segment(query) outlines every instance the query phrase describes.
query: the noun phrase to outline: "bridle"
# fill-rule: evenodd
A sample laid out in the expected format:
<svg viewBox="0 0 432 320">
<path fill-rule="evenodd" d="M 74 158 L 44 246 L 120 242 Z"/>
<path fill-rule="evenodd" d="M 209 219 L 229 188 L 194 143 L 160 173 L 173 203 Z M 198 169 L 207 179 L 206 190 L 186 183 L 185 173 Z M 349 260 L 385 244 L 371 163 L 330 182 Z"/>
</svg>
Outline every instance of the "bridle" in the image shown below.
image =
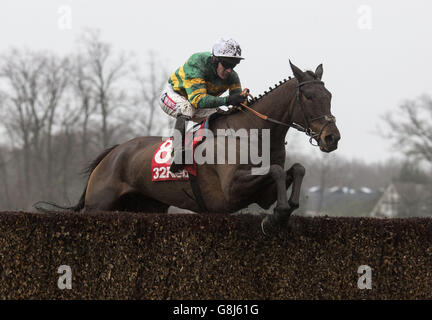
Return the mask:
<svg viewBox="0 0 432 320">
<path fill-rule="evenodd" d="M 299 131 L 303 132 L 310 137 L 309 142 L 314 146 L 319 146 L 319 139 L 315 138 L 320 137 L 324 129 L 330 124 L 337 122 L 334 116 L 330 114 L 326 114 L 318 116 L 319 117 L 310 118 L 305 109 L 302 99 L 300 99 L 301 87 L 305 85 L 312 84 L 325 84 L 320 80 L 309 80 L 307 81 L 299 82 L 296 87 L 296 94 L 292 99 L 290 103 L 289 111 L 292 117 L 295 102 L 299 100 L 300 107 L 302 111 L 303 116 L 306 127 L 296 123 L 291 123 L 291 120 L 287 123 L 282 122 L 262 114 L 243 103 L 241 105 L 254 114 L 264 120 L 280 125 L 293 128 Z M 325 119 L 325 122 L 318 133 L 312 131 L 310 124 L 315 121 Z M 253 98 L 248 89 L 243 89 L 242 95 L 248 96 Z M 314 138 L 318 141 L 317 144 L 312 143 Z"/>
<path fill-rule="evenodd" d="M 325 85 L 321 80 L 311 80 L 297 83 L 295 99 L 299 101 L 305 123 L 307 128 L 303 128 L 306 135 L 310 136 L 309 142 L 314 146 L 319 146 L 319 139 L 315 139 L 318 141 L 318 144 L 313 144 L 313 138 L 320 137 L 325 128 L 330 124 L 336 122 L 336 118 L 330 114 L 326 114 L 318 116 L 314 118 L 308 119 L 307 113 L 303 103 L 302 99 L 300 99 L 301 87 L 308 84 L 320 84 Z M 322 119 L 326 120 L 318 133 L 313 132 L 311 128 L 310 123 Z M 292 107 L 290 111 L 292 115 L 293 113 Z"/>
</svg>

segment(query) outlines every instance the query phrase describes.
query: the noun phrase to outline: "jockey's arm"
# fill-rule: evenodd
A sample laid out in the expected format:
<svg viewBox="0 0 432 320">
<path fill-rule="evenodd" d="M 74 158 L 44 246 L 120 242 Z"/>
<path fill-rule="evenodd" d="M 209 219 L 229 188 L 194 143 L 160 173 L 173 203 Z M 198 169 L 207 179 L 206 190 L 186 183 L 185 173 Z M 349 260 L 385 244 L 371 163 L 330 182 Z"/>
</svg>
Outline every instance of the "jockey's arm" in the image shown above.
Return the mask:
<svg viewBox="0 0 432 320">
<path fill-rule="evenodd" d="M 208 94 L 205 83 L 201 83 L 192 86 L 186 89 L 186 94 L 187 92 L 189 102 L 191 103 L 193 107 L 198 108 L 216 108 L 222 106 L 227 105 L 227 96 L 223 97 L 215 96 Z M 229 86 L 229 95 L 236 94 L 240 94 L 242 91 L 241 86 L 239 81 L 237 81 Z"/>
<path fill-rule="evenodd" d="M 240 82 L 239 82 L 235 84 L 230 86 L 229 91 L 229 95 L 237 94 L 241 94 L 242 92 L 242 88 Z"/>
<path fill-rule="evenodd" d="M 215 108 L 226 104 L 226 97 L 215 96 L 208 94 L 207 90 L 204 84 L 202 85 L 195 85 L 191 87 L 186 89 L 186 94 L 187 92 L 189 102 L 191 103 L 194 108 Z"/>
</svg>

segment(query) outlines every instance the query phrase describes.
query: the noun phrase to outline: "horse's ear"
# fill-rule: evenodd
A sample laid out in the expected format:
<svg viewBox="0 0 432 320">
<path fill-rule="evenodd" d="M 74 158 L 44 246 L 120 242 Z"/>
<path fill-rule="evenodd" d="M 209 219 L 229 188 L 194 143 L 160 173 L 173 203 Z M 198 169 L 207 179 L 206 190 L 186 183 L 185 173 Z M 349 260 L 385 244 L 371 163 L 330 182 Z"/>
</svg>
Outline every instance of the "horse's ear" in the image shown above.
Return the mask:
<svg viewBox="0 0 432 320">
<path fill-rule="evenodd" d="M 315 76 L 316 74 L 317 79 L 321 80 L 323 73 L 323 67 L 321 63 L 316 69 L 315 72 Z"/>
<path fill-rule="evenodd" d="M 299 82 L 303 82 L 304 78 L 304 73 L 298 67 L 291 63 L 291 61 L 289 60 L 291 68 L 292 71 L 295 77 Z"/>
</svg>

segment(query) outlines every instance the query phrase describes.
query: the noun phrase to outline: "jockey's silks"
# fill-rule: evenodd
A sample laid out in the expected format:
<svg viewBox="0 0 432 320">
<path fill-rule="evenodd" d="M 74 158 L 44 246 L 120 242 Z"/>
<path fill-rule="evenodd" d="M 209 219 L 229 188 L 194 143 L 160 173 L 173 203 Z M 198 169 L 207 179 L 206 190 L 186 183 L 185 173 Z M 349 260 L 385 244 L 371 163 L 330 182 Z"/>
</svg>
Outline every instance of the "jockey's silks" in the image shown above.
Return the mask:
<svg viewBox="0 0 432 320">
<path fill-rule="evenodd" d="M 212 62 L 211 53 L 209 52 L 194 53 L 188 60 L 171 75 L 169 82 L 175 91 L 189 100 L 193 107 L 198 108 L 215 108 L 226 104 L 226 97 L 219 96 L 229 89 L 229 94 L 238 94 L 242 92 L 240 81 L 237 74 L 233 69 L 227 79 L 223 80 L 218 77 L 215 66 Z"/>
</svg>

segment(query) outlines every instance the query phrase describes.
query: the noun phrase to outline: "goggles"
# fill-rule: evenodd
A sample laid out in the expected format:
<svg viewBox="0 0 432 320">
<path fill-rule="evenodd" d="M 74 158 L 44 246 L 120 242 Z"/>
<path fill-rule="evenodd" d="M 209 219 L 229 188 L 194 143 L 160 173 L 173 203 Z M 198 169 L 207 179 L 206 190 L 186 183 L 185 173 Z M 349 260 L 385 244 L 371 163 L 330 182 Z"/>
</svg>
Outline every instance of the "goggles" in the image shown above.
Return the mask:
<svg viewBox="0 0 432 320">
<path fill-rule="evenodd" d="M 219 60 L 219 61 L 225 69 L 234 69 L 235 67 L 238 63 L 229 62 L 221 60 Z"/>
</svg>

